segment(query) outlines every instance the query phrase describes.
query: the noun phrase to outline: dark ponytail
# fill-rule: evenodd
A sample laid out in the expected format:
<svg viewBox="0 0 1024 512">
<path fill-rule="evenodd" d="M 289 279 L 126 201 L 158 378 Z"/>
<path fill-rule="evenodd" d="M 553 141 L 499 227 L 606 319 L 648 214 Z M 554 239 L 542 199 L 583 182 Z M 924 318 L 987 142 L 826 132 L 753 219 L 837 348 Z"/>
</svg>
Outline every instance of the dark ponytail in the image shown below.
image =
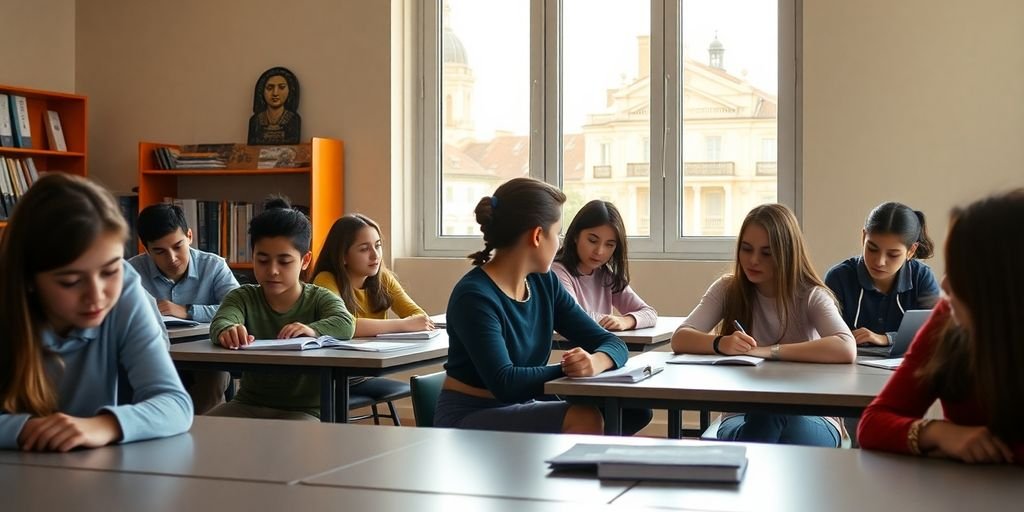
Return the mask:
<svg viewBox="0 0 1024 512">
<path fill-rule="evenodd" d="M 251 220 L 249 228 L 250 239 L 250 247 L 254 248 L 256 243 L 263 238 L 284 237 L 291 239 L 293 246 L 303 255 L 311 251 L 312 227 L 309 218 L 291 205 L 287 197 L 278 195 L 267 197 L 263 205 L 263 210 Z"/>
<path fill-rule="evenodd" d="M 561 219 L 561 206 L 566 200 L 565 194 L 550 184 L 531 178 L 514 178 L 498 187 L 492 196 L 486 196 L 481 199 L 474 210 L 476 220 L 480 227 L 485 244 L 483 250 L 470 254 L 473 265 L 479 266 L 489 261 L 493 250 L 512 246 L 524 232 L 539 227 L 546 231 Z"/>
<path fill-rule="evenodd" d="M 918 247 L 914 255 L 915 259 L 928 259 L 934 255 L 934 244 L 928 235 L 925 214 L 920 211 L 916 211 L 904 204 L 896 202 L 887 202 L 878 206 L 871 211 L 866 219 L 864 229 L 869 234 L 894 234 L 900 236 L 903 243 L 908 249 L 916 243 Z"/>
</svg>

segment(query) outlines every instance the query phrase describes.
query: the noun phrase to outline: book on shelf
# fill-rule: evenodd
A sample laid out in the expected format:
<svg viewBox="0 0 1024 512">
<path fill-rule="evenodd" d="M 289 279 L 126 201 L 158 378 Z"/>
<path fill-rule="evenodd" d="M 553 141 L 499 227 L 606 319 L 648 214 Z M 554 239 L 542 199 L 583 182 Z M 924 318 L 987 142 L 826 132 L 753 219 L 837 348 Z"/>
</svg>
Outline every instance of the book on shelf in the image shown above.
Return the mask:
<svg viewBox="0 0 1024 512">
<path fill-rule="evenodd" d="M 52 150 L 65 152 L 68 151 L 63 130 L 58 112 L 51 110 L 47 110 L 44 118 L 44 122 L 49 148 Z"/>
<path fill-rule="evenodd" d="M 24 96 L 16 95 L 9 95 L 9 106 L 11 113 L 13 133 L 15 145 L 21 148 L 32 148 L 30 124 L 27 101 Z"/>
<path fill-rule="evenodd" d="M 621 368 L 606 371 L 594 376 L 584 377 L 570 377 L 570 379 L 582 381 L 605 382 L 618 382 L 633 383 L 641 381 L 651 377 L 659 373 L 664 370 L 664 366 L 641 362 L 630 359 Z"/>
<path fill-rule="evenodd" d="M 272 350 L 299 351 L 326 348 L 372 352 L 387 352 L 409 348 L 408 343 L 373 341 L 349 340 L 339 340 L 330 336 L 322 336 L 318 337 L 301 337 L 279 340 L 256 340 L 239 348 L 246 350 Z"/>
<path fill-rule="evenodd" d="M 737 483 L 741 481 L 747 466 L 746 447 L 726 444 L 711 446 L 681 446 L 677 445 L 649 446 L 637 446 L 581 443 L 546 461 L 552 470 L 596 470 L 598 478 L 640 480 L 658 480 Z"/>
<path fill-rule="evenodd" d="M 172 316 L 166 315 L 161 315 L 162 321 L 167 328 L 178 327 L 191 327 L 199 325 L 199 322 L 192 320 L 188 319 L 184 319 Z"/>
<path fill-rule="evenodd" d="M 172 147 L 158 147 L 153 150 L 154 161 L 159 169 L 166 170 L 184 169 L 191 170 L 214 169 L 265 169 L 310 167 L 312 160 L 312 145 L 307 143 L 295 145 L 261 146 L 240 144 L 203 144 L 183 145 L 180 149 Z"/>
<path fill-rule="evenodd" d="M 709 365 L 728 365 L 757 366 L 765 359 L 759 357 L 739 355 L 730 356 L 714 355 L 690 354 L 679 354 L 665 361 L 670 364 L 686 364 Z"/>
<path fill-rule="evenodd" d="M 15 147 L 9 98 L 7 94 L 0 93 L 0 147 Z"/>
<path fill-rule="evenodd" d="M 866 359 L 858 360 L 857 363 L 864 366 L 873 367 L 889 370 L 895 370 L 902 364 L 903 356 L 898 358 L 878 359 Z"/>
<path fill-rule="evenodd" d="M 423 331 L 385 333 L 377 334 L 374 338 L 397 340 L 426 340 L 431 339 L 440 335 L 440 330 L 425 330 Z"/>
</svg>

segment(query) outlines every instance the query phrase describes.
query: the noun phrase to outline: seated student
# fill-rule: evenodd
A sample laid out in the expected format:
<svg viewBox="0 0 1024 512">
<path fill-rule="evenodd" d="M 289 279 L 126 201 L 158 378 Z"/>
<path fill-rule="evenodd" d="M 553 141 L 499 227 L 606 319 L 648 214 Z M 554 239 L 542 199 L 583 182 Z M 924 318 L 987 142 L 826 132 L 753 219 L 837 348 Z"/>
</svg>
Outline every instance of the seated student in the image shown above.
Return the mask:
<svg viewBox="0 0 1024 512">
<path fill-rule="evenodd" d="M 138 236 L 147 251 L 127 261 L 141 274 L 143 287 L 155 298 L 162 314 L 202 322 L 210 322 L 224 297 L 239 285 L 224 259 L 218 255 L 198 250 L 190 246 L 193 235 L 186 222 L 184 213 L 180 207 L 169 203 L 161 203 L 147 207 L 140 212 L 137 223 Z M 230 373 L 218 371 L 191 371 L 182 373 L 195 406 L 195 414 L 203 414 L 224 401 L 224 394 L 229 384 Z"/>
<path fill-rule="evenodd" d="M 900 366 L 862 415 L 858 435 L 862 448 L 902 453 L 947 457 L 970 463 L 1024 463 L 1024 351 L 1024 332 L 1020 316 L 1024 308 L 1024 272 L 1021 268 L 1024 238 L 1015 235 L 1024 219 L 1024 189 L 981 199 L 953 213 L 945 250 L 946 275 L 941 286 L 946 294 L 913 341 Z M 940 400 L 945 418 L 939 421 L 921 418 L 936 399 Z"/>
<path fill-rule="evenodd" d="M 765 204 L 752 209 L 742 223 L 737 243 L 734 271 L 713 283 L 695 308 L 674 334 L 671 343 L 674 353 L 737 355 L 748 355 L 777 360 L 825 363 L 853 363 L 855 358 L 854 338 L 840 316 L 834 297 L 821 281 L 810 263 L 796 218 L 787 207 L 779 204 Z M 719 439 L 729 440 L 838 447 L 843 437 L 839 419 L 762 413 L 727 415 L 718 432 Z"/>
<path fill-rule="evenodd" d="M 314 278 L 313 283 L 332 291 L 343 299 L 348 310 L 356 316 L 355 337 L 365 337 L 385 333 L 433 330 L 433 324 L 425 313 L 405 292 L 394 275 L 382 263 L 382 241 L 379 227 L 372 219 L 360 214 L 350 214 L 340 218 L 332 225 L 313 271 Z M 386 319 L 389 308 L 401 318 L 395 319 Z"/>
<path fill-rule="evenodd" d="M 0 448 L 33 451 L 60 451 L 171 436 L 187 431 L 192 421 L 192 403 L 177 377 L 168 352 L 164 330 L 153 302 L 142 288 L 138 274 L 121 259 L 128 228 L 112 195 L 87 179 L 55 172 L 40 178 L 21 198 L 0 243 L 0 354 Z M 132 404 L 117 405 L 118 368 L 124 368 L 133 391 Z"/>
<path fill-rule="evenodd" d="M 587 316 L 549 271 L 557 247 L 562 205 L 566 198 L 558 188 L 531 178 L 515 178 L 501 185 L 492 196 L 482 198 L 474 211 L 485 241 L 484 249 L 471 255 L 474 267 L 453 287 L 446 314 L 450 345 L 446 379 L 435 410 L 434 425 L 440 427 L 539 432 L 603 433 L 603 416 L 598 408 L 571 404 L 544 394 L 544 383 L 565 376 L 591 376 L 622 365 L 628 359 L 626 345 Z M 557 331 L 576 346 L 563 354 L 560 364 L 549 365 L 553 331 Z M 632 434 L 650 422 L 650 410 L 634 414 L 625 410 L 623 431 Z"/>
<path fill-rule="evenodd" d="M 565 233 L 563 246 L 556 255 L 552 270 L 565 288 L 588 314 L 603 327 L 611 331 L 618 331 L 650 327 L 657 323 L 657 312 L 640 298 L 630 286 L 625 228 L 620 213 L 612 203 L 600 200 L 593 200 L 584 205 L 573 219 Z M 613 308 L 619 315 L 612 314 Z"/>
<path fill-rule="evenodd" d="M 826 275 L 825 282 L 836 296 L 845 322 L 852 331 L 857 344 L 890 345 L 907 309 L 931 309 L 939 297 L 939 286 L 930 268 L 919 260 L 932 257 L 933 243 L 928 236 L 924 214 L 900 203 L 888 202 L 875 207 L 869 214 L 862 232 L 863 253 L 833 266 Z"/>
<path fill-rule="evenodd" d="M 236 349 L 257 339 L 284 339 L 296 337 L 329 335 L 338 339 L 351 339 L 353 332 L 353 318 L 339 298 L 327 289 L 300 281 L 300 275 L 310 264 L 311 223 L 305 215 L 291 207 L 285 198 L 272 198 L 265 203 L 263 211 L 251 220 L 249 230 L 254 258 L 254 274 L 258 285 L 243 285 L 228 294 L 213 319 L 210 331 L 213 342 L 227 348 Z M 246 372 L 242 375 L 241 388 L 232 401 L 214 408 L 207 415 L 278 419 L 318 420 L 320 404 L 320 386 L 318 377 L 309 375 L 277 374 Z"/>
</svg>

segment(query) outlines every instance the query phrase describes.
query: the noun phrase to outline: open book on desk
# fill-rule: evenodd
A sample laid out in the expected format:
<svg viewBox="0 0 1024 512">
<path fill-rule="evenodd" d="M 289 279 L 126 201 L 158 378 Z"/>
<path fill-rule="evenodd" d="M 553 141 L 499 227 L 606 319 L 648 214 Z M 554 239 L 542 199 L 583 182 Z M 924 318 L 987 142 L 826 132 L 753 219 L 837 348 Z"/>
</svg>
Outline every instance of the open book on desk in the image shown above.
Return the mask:
<svg viewBox="0 0 1024 512">
<path fill-rule="evenodd" d="M 392 340 L 427 340 L 439 336 L 441 332 L 435 329 L 436 330 L 431 330 L 408 332 L 385 333 L 377 334 L 374 338 Z"/>
<path fill-rule="evenodd" d="M 732 356 L 710 355 L 686 354 L 681 354 L 667 360 L 666 362 L 670 364 L 687 364 L 710 365 L 734 365 L 757 366 L 765 359 L 759 357 L 738 355 Z"/>
<path fill-rule="evenodd" d="M 626 364 L 622 367 L 614 370 L 609 370 L 594 376 L 586 377 L 569 377 L 574 380 L 600 382 L 618 382 L 633 383 L 641 381 L 659 373 L 664 370 L 664 366 L 660 366 L 644 363 L 635 363 L 631 360 L 627 360 Z"/>
<path fill-rule="evenodd" d="M 635 446 L 600 444 L 577 444 L 566 452 L 546 461 L 553 470 L 591 469 L 596 467 L 598 478 L 641 480 L 668 480 L 735 483 L 741 481 L 747 465 L 746 447 L 726 444 L 711 446 Z"/>
<path fill-rule="evenodd" d="M 183 319 L 172 316 L 166 315 L 161 315 L 161 319 L 167 328 L 178 327 L 191 327 L 199 325 L 199 322 L 193 320 L 187 319 Z"/>
<path fill-rule="evenodd" d="M 409 343 L 356 340 L 339 340 L 329 336 L 322 336 L 318 338 L 308 337 L 300 337 L 288 339 L 256 340 L 249 344 L 239 347 L 244 350 L 272 350 L 299 351 L 323 348 L 327 348 L 373 352 L 385 352 L 406 349 L 410 347 Z"/>
</svg>

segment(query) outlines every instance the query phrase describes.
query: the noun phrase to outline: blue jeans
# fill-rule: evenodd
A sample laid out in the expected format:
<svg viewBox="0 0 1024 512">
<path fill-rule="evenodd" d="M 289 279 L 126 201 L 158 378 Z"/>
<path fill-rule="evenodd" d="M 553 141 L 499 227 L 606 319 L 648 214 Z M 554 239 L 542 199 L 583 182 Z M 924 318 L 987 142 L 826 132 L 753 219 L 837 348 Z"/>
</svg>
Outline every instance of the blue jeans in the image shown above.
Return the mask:
<svg viewBox="0 0 1024 512">
<path fill-rule="evenodd" d="M 718 431 L 718 438 L 722 440 L 832 447 L 840 446 L 841 437 L 836 428 L 824 418 L 813 416 L 799 416 L 758 413 L 754 414 L 743 414 L 729 417 L 723 420 Z"/>
</svg>

